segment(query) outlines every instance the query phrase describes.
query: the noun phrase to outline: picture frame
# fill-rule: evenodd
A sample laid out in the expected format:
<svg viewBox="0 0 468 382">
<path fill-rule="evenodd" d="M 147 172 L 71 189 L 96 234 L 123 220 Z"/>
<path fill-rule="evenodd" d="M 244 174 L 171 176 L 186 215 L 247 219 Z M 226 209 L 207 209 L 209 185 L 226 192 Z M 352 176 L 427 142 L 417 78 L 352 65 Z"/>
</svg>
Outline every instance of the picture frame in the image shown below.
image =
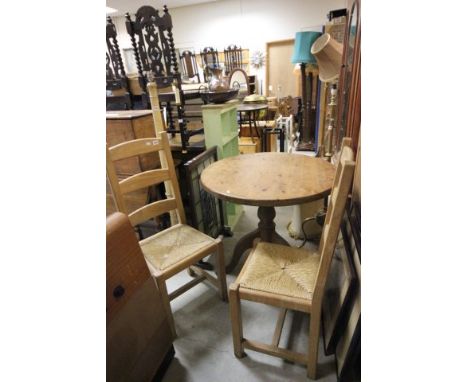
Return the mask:
<svg viewBox="0 0 468 382">
<path fill-rule="evenodd" d="M 322 328 L 324 348 L 325 355 L 329 355 L 334 353 L 337 344 L 344 330 L 350 308 L 350 304 L 356 288 L 357 278 L 353 263 L 350 241 L 346 231 L 345 222 L 343 222 L 330 269 L 324 296 L 322 307 Z"/>
<path fill-rule="evenodd" d="M 342 234 L 348 242 L 354 268 L 356 272 L 356 285 L 354 293 L 350 302 L 349 313 L 338 342 L 335 349 L 335 356 L 338 381 L 360 381 L 360 353 L 361 331 L 361 296 L 360 291 L 361 273 L 360 236 L 357 236 L 352 217 L 352 212 L 355 211 L 355 204 L 351 201 L 350 206 L 345 215 Z"/>
</svg>

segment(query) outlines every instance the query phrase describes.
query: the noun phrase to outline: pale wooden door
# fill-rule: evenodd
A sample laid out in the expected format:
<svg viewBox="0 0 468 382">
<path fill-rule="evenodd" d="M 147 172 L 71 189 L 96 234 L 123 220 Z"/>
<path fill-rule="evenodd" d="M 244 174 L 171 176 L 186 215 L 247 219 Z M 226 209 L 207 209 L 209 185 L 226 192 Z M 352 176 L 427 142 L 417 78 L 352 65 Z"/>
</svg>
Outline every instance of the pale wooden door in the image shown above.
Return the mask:
<svg viewBox="0 0 468 382">
<path fill-rule="evenodd" d="M 294 39 L 267 42 L 266 47 L 267 58 L 266 69 L 266 95 L 278 97 L 297 96 L 296 75 L 293 73 L 295 65 L 290 61 L 293 55 Z"/>
</svg>

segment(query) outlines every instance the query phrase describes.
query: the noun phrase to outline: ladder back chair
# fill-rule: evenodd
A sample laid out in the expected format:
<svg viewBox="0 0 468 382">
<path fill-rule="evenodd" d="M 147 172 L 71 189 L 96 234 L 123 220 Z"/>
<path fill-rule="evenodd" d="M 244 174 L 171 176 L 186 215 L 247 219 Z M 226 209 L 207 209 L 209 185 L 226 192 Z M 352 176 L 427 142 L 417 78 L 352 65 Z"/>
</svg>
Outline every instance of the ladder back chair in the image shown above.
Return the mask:
<svg viewBox="0 0 468 382">
<path fill-rule="evenodd" d="M 245 356 L 244 349 L 249 349 L 307 365 L 307 377 L 316 379 L 317 360 L 322 300 L 325 286 L 351 184 L 355 165 L 353 151 L 351 147 L 351 139 L 344 139 L 340 159 L 338 164 L 319 247 L 316 252 L 272 243 L 259 242 L 251 252 L 236 280 L 229 288 L 229 295 L 234 351 L 237 358 Z M 247 339 L 243 337 L 240 299 L 267 304 L 281 308 L 272 343 L 267 344 Z M 301 311 L 310 314 L 308 353 L 304 354 L 278 347 L 287 309 Z"/>
<path fill-rule="evenodd" d="M 175 338 L 176 334 L 174 321 L 169 302 L 204 280 L 208 281 L 218 288 L 221 299 L 226 302 L 227 296 L 227 291 L 222 236 L 215 239 L 185 224 L 186 220 L 175 169 L 166 132 L 161 132 L 159 138 L 145 138 L 127 141 L 111 147 L 106 147 L 107 157 L 107 173 L 113 194 L 118 210 L 128 215 L 130 222 L 134 227 L 156 216 L 175 211 L 178 223 L 166 229 L 140 241 L 141 248 L 151 272 L 161 293 L 162 301 L 168 316 L 172 333 Z M 166 159 L 161 161 L 163 168 L 144 171 L 119 181 L 115 171 L 115 161 L 151 152 L 158 152 Z M 173 196 L 169 196 L 165 199 L 153 202 L 133 211 L 128 210 L 124 200 L 123 195 L 142 188 L 146 188 L 164 182 L 169 182 L 172 186 Z M 196 277 L 176 290 L 169 294 L 166 285 L 166 280 L 185 269 Z M 216 253 L 216 278 L 194 264 L 206 256 Z"/>
</svg>

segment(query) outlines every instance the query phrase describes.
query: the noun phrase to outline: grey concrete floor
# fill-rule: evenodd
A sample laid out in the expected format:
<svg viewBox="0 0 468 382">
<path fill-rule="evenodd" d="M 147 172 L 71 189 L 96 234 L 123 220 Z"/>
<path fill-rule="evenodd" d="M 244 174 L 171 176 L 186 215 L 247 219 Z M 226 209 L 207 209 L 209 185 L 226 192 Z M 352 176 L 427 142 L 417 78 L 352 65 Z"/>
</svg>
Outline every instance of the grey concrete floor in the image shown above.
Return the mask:
<svg viewBox="0 0 468 382">
<path fill-rule="evenodd" d="M 247 356 L 241 359 L 234 357 L 228 303 L 220 301 L 216 289 L 207 283 L 201 283 L 171 302 L 178 336 L 174 343 L 176 354 L 162 382 L 194 381 L 212 382 L 219 381 L 227 382 L 260 381 L 310 381 L 306 376 L 306 367 L 274 357 L 248 350 L 246 352 Z M 244 336 L 259 341 L 270 343 L 274 330 L 279 309 L 261 304 L 242 301 L 242 311 Z M 308 316 L 300 312 L 288 311 L 281 338 L 280 346 L 307 354 Z M 235 243 L 241 236 L 255 228 L 258 223 L 256 207 L 244 206 L 244 212 L 234 230 L 234 236 L 224 239 L 226 265 L 230 261 Z M 334 356 L 326 357 L 323 352 L 323 343 L 319 344 L 318 381 L 336 381 Z M 292 216 L 292 207 L 276 208 L 276 229 L 292 246 L 302 243 L 289 237 L 286 227 Z M 167 288 L 171 291 L 191 279 L 186 272 L 181 272 L 169 280 Z M 247 252 L 232 274 L 227 275 L 228 286 L 235 280 L 245 260 Z M 306 247 L 313 247 L 312 243 L 307 243 Z"/>
</svg>

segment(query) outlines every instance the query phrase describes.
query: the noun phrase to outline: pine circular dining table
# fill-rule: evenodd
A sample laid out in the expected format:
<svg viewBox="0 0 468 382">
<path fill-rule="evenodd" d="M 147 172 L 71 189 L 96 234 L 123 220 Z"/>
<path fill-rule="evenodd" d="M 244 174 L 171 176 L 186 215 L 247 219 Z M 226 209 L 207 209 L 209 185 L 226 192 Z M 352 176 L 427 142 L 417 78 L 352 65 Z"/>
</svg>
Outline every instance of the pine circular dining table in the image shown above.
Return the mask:
<svg viewBox="0 0 468 382">
<path fill-rule="evenodd" d="M 204 190 L 223 200 L 243 205 L 258 206 L 258 228 L 240 238 L 235 247 L 232 259 L 225 271 L 230 272 L 235 268 L 245 250 L 253 247 L 254 240 L 258 238 L 262 241 L 288 245 L 287 241 L 276 232 L 274 220 L 276 215 L 275 206 L 287 206 L 300 204 L 324 198 L 330 193 L 334 179 L 335 167 L 324 159 L 298 154 L 268 152 L 264 153 L 247 154 L 229 157 L 213 163 L 203 170 L 201 177 L 201 185 Z"/>
</svg>

